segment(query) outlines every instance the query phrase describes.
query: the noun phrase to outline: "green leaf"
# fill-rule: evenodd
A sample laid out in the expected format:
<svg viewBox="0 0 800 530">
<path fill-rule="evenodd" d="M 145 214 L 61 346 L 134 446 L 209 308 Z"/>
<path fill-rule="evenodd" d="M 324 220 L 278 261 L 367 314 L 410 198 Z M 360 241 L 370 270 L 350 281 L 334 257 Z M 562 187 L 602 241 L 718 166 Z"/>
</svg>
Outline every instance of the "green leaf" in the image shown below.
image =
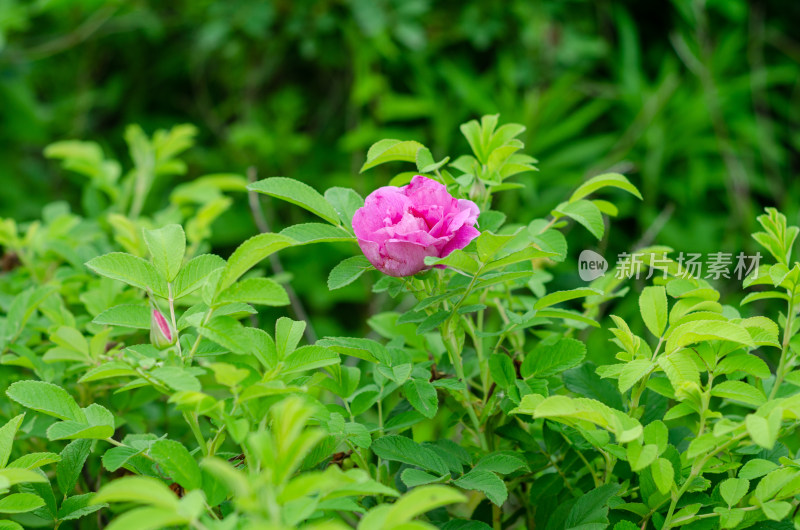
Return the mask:
<svg viewBox="0 0 800 530">
<path fill-rule="evenodd" d="M 150 329 L 151 323 L 151 311 L 148 306 L 142 305 L 122 304 L 110 308 L 96 316 L 92 322 L 99 325 L 105 325 L 125 327 L 137 329 Z"/>
<path fill-rule="evenodd" d="M 25 416 L 25 414 L 23 413 L 12 418 L 0 428 L 0 468 L 4 468 L 7 464 L 10 456 L 15 435 Z"/>
<path fill-rule="evenodd" d="M 152 258 L 155 267 L 168 282 L 172 282 L 175 278 L 179 271 L 185 254 L 186 238 L 183 228 L 177 224 L 170 224 L 159 229 L 143 231 L 144 239 Z"/>
<path fill-rule="evenodd" d="M 778 468 L 778 464 L 764 459 L 755 458 L 746 462 L 739 470 L 738 475 L 739 478 L 748 480 L 752 480 L 766 475 L 772 471 Z"/>
<path fill-rule="evenodd" d="M 664 286 L 649 286 L 644 288 L 639 298 L 639 306 L 642 317 L 647 328 L 654 336 L 660 338 L 663 334 L 666 328 L 668 319 L 668 307 L 666 295 L 666 290 Z"/>
<path fill-rule="evenodd" d="M 15 513 L 23 513 L 28 512 L 45 505 L 45 501 L 38 496 L 30 493 L 14 493 L 0 499 L 0 513 L 14 514 Z"/>
<path fill-rule="evenodd" d="M 8 464 L 9 468 L 13 467 L 31 469 L 38 468 L 51 463 L 57 463 L 62 459 L 58 454 L 46 452 L 41 452 L 39 453 L 28 453 L 23 455 L 19 458 Z"/>
<path fill-rule="evenodd" d="M 295 179 L 283 177 L 271 177 L 248 185 L 248 189 L 254 191 L 284 200 L 299 206 L 335 225 L 339 225 L 339 218 L 337 212 L 321 194 L 308 185 Z"/>
<path fill-rule="evenodd" d="M 666 355 L 659 356 L 657 362 L 667 376 L 674 389 L 677 390 L 685 383 L 693 383 L 699 385 L 700 373 L 694 360 L 691 354 L 685 350 Z"/>
<path fill-rule="evenodd" d="M 459 249 L 452 252 L 448 255 L 442 258 L 438 258 L 434 256 L 429 256 L 425 257 L 425 264 L 430 266 L 435 265 L 443 265 L 466 274 L 473 276 L 479 271 L 479 264 L 470 256 L 464 251 Z"/>
<path fill-rule="evenodd" d="M 608 173 L 593 177 L 585 182 L 575 190 L 569 200 L 571 202 L 575 202 L 604 187 L 615 187 L 627 191 L 636 197 L 642 199 L 641 195 L 637 188 L 623 175 L 616 173 Z"/>
<path fill-rule="evenodd" d="M 711 388 L 711 395 L 717 397 L 733 400 L 752 405 L 757 407 L 766 403 L 766 397 L 762 391 L 746 383 L 739 381 L 725 381 L 715 385 Z"/>
<path fill-rule="evenodd" d="M 406 468 L 401 475 L 401 479 L 406 486 L 410 488 L 439 481 L 443 477 L 438 477 L 421 470 L 414 468 Z"/>
<path fill-rule="evenodd" d="M 302 337 L 306 327 L 306 321 L 295 321 L 286 317 L 282 317 L 277 320 L 276 325 L 275 341 L 277 352 L 279 359 L 283 359 L 293 351 L 295 350 Z"/>
<path fill-rule="evenodd" d="M 766 449 L 771 450 L 774 446 L 780 433 L 782 414 L 782 409 L 777 408 L 772 410 L 767 418 L 756 414 L 747 415 L 745 419 L 745 425 L 748 433 L 753 441 L 760 446 Z"/>
<path fill-rule="evenodd" d="M 58 519 L 63 521 L 70 520 L 74 520 L 96 512 L 109 505 L 105 504 L 93 504 L 93 493 L 85 493 L 87 494 L 77 495 L 64 499 L 58 511 Z"/>
<path fill-rule="evenodd" d="M 183 266 L 173 282 L 173 298 L 177 299 L 189 294 L 202 286 L 211 273 L 216 270 L 225 267 L 226 263 L 221 257 L 211 254 L 205 254 L 194 257 Z"/>
<path fill-rule="evenodd" d="M 420 467 L 439 476 L 446 475 L 449 471 L 447 465 L 432 449 L 421 445 L 408 438 L 397 435 L 389 435 L 376 439 L 370 448 L 376 455 L 385 460 L 397 461 Z"/>
<path fill-rule="evenodd" d="M 542 309 L 566 301 L 589 296 L 602 295 L 602 291 L 592 288 L 576 288 L 576 289 L 561 291 L 557 291 L 547 294 L 534 303 L 534 309 Z"/>
<path fill-rule="evenodd" d="M 528 353 L 523 362 L 520 371 L 523 378 L 536 377 L 540 378 L 554 375 L 576 366 L 582 362 L 585 356 L 586 348 L 584 344 L 576 339 L 555 337 L 555 340 L 549 338 L 542 341 L 532 351 Z"/>
<path fill-rule="evenodd" d="M 745 328 L 738 324 L 717 320 L 697 320 L 684 323 L 672 330 L 666 343 L 665 352 L 669 354 L 690 344 L 712 340 L 725 340 L 751 347 L 755 345 L 750 335 Z"/>
<path fill-rule="evenodd" d="M 525 261 L 530 261 L 535 259 L 556 257 L 558 253 L 541 250 L 531 246 L 499 258 L 487 264 L 482 268 L 483 272 L 487 272 Z"/>
<path fill-rule="evenodd" d="M 223 347 L 234 353 L 245 355 L 252 353 L 253 345 L 251 341 L 251 336 L 245 327 L 238 321 L 231 317 L 222 315 L 212 318 L 208 323 L 198 328 L 199 332 L 204 336 Z"/>
<path fill-rule="evenodd" d="M 69 420 L 55 423 L 48 428 L 46 433 L 49 440 L 53 441 L 57 440 L 88 439 L 106 439 L 114 434 L 115 427 L 113 414 L 104 407 L 98 404 L 94 403 L 83 409 L 86 417 L 86 421 L 78 422 Z"/>
<path fill-rule="evenodd" d="M 415 141 L 403 141 L 391 139 L 384 139 L 372 145 L 368 151 L 366 161 L 359 171 L 362 172 L 387 162 L 394 161 L 416 162 L 416 155 L 419 149 L 424 149 L 423 145 Z"/>
<path fill-rule="evenodd" d="M 95 503 L 129 502 L 154 506 L 174 510 L 178 507 L 178 498 L 169 488 L 160 481 L 154 478 L 141 476 L 126 476 L 105 484 L 97 493 L 94 498 Z"/>
<path fill-rule="evenodd" d="M 466 502 L 466 497 L 455 489 L 444 485 L 428 485 L 416 488 L 408 492 L 386 510 L 385 515 L 387 521 L 391 522 L 391 528 L 404 528 L 422 530 L 417 526 L 401 526 L 415 517 L 445 505 Z M 365 517 L 358 526 L 363 530 L 370 530 L 374 528 L 384 528 L 390 525 L 382 526 L 371 526 Z"/>
<path fill-rule="evenodd" d="M 329 290 L 333 290 L 341 288 L 352 283 L 357 279 L 365 272 L 374 268 L 368 260 L 363 256 L 353 256 L 342 261 L 332 269 L 328 277 L 327 283 Z"/>
<path fill-rule="evenodd" d="M 252 237 L 240 245 L 229 258 L 220 278 L 217 288 L 218 293 L 231 285 L 245 273 L 258 263 L 273 253 L 295 244 L 295 241 L 281 234 L 267 233 Z"/>
<path fill-rule="evenodd" d="M 627 455 L 628 461 L 633 471 L 639 471 L 645 468 L 655 461 L 658 455 L 658 447 L 654 444 L 648 444 L 642 445 L 638 443 L 630 443 L 627 447 Z"/>
<path fill-rule="evenodd" d="M 150 448 L 149 453 L 166 475 L 170 477 L 186 490 L 192 490 L 202 488 L 202 478 L 199 466 L 189 452 L 181 443 L 171 440 L 163 439 L 155 442 Z"/>
<path fill-rule="evenodd" d="M 516 371 L 511 358 L 504 354 L 494 354 L 489 357 L 489 367 L 492 378 L 500 388 L 506 389 L 512 385 L 516 379 Z"/>
<path fill-rule="evenodd" d="M 642 425 L 635 419 L 596 400 L 584 398 L 572 398 L 560 395 L 555 395 L 544 399 L 535 393 L 524 396 L 519 406 L 509 412 L 516 414 L 531 414 L 535 418 L 546 418 L 573 426 L 577 425 L 586 428 L 590 423 L 599 426 L 615 434 L 619 443 L 626 443 L 636 439 L 643 433 Z"/>
<path fill-rule="evenodd" d="M 132 376 L 136 376 L 139 374 L 129 365 L 119 361 L 110 361 L 94 367 L 88 371 L 79 379 L 78 383 L 84 383 L 115 377 Z"/>
<path fill-rule="evenodd" d="M 286 290 L 279 284 L 273 280 L 265 278 L 248 278 L 235 283 L 217 295 L 214 306 L 229 303 L 237 302 L 271 306 L 283 306 L 289 304 L 289 299 Z"/>
<path fill-rule="evenodd" d="M 75 486 L 85 463 L 90 453 L 92 441 L 85 439 L 71 441 L 60 453 L 61 458 L 56 467 L 56 477 L 59 488 L 64 495 L 68 495 Z"/>
<path fill-rule="evenodd" d="M 646 375 L 652 371 L 656 364 L 646 359 L 635 359 L 624 364 L 621 369 L 618 380 L 618 386 L 620 393 L 625 393 L 637 383 Z"/>
<path fill-rule="evenodd" d="M 674 483 L 674 468 L 671 462 L 664 458 L 657 458 L 651 466 L 651 471 L 654 483 L 659 491 L 660 492 L 665 495 L 669 493 Z"/>
<path fill-rule="evenodd" d="M 423 379 L 411 379 L 404 384 L 403 388 L 407 399 L 415 409 L 428 418 L 434 418 L 438 409 L 438 398 L 436 390 L 430 382 Z"/>
<path fill-rule="evenodd" d="M 579 497 L 571 509 L 566 519 L 564 526 L 565 530 L 591 530 L 595 529 L 606 528 L 609 523 L 608 519 L 609 505 L 612 499 L 616 496 L 620 486 L 616 484 L 607 484 L 594 489 Z"/>
<path fill-rule="evenodd" d="M 65 389 L 53 384 L 40 381 L 17 381 L 9 386 L 6 392 L 9 398 L 30 409 L 50 415 L 63 420 L 70 420 L 78 422 L 85 422 L 86 418 L 83 411 Z"/>
<path fill-rule="evenodd" d="M 479 469 L 474 469 L 453 481 L 453 484 L 464 489 L 481 491 L 493 503 L 498 506 L 502 506 L 508 496 L 508 492 L 504 482 L 494 473 Z"/>
<path fill-rule="evenodd" d="M 0 469 L 0 483 L 5 487 L 26 483 L 47 483 L 48 481 L 47 477 L 40 472 L 34 471 L 30 469 L 14 467 L 9 467 L 4 469 Z"/>
<path fill-rule="evenodd" d="M 290 226 L 282 230 L 280 233 L 295 240 L 300 245 L 324 242 L 355 242 L 356 238 L 348 231 L 340 227 L 322 223 L 305 223 Z"/>
<path fill-rule="evenodd" d="M 352 220 L 356 211 L 365 204 L 365 200 L 354 190 L 349 188 L 339 187 L 332 187 L 325 191 L 324 196 L 327 201 L 333 206 L 342 222 L 348 229 L 352 229 Z"/>
<path fill-rule="evenodd" d="M 488 231 L 483 231 L 476 240 L 476 245 L 479 258 L 482 262 L 486 262 L 493 258 L 497 253 L 517 236 L 517 233 L 505 235 L 498 235 Z"/>
<path fill-rule="evenodd" d="M 720 493 L 729 507 L 736 505 L 747 493 L 749 489 L 749 481 L 741 478 L 728 478 L 719 484 Z"/>
<path fill-rule="evenodd" d="M 603 237 L 605 228 L 601 211 L 594 203 L 584 200 L 578 200 L 574 202 L 562 203 L 554 210 L 554 216 L 561 217 L 565 215 L 571 218 L 582 225 L 599 240 Z"/>
<path fill-rule="evenodd" d="M 142 258 L 121 252 L 113 252 L 93 259 L 86 263 L 87 267 L 99 275 L 121 281 L 127 284 L 147 291 L 151 291 L 156 295 L 162 298 L 168 298 L 168 292 L 166 280 L 161 276 L 153 265 Z"/>
<path fill-rule="evenodd" d="M 762 511 L 767 518 L 773 521 L 784 521 L 794 506 L 788 502 L 773 500 L 772 501 L 768 501 L 761 504 Z"/>
<path fill-rule="evenodd" d="M 103 465 L 108 471 L 113 472 L 124 466 L 130 459 L 140 454 L 144 450 L 131 447 L 113 447 L 104 453 L 101 460 Z"/>
<path fill-rule="evenodd" d="M 284 359 L 282 374 L 289 374 L 311 370 L 339 363 L 340 361 L 339 355 L 335 351 L 316 345 L 310 345 L 301 347 L 295 350 Z"/>
<path fill-rule="evenodd" d="M 513 473 L 520 469 L 528 469 L 527 462 L 523 456 L 512 451 L 499 451 L 489 454 L 482 458 L 475 466 L 474 470 L 484 470 L 505 475 Z"/>
</svg>

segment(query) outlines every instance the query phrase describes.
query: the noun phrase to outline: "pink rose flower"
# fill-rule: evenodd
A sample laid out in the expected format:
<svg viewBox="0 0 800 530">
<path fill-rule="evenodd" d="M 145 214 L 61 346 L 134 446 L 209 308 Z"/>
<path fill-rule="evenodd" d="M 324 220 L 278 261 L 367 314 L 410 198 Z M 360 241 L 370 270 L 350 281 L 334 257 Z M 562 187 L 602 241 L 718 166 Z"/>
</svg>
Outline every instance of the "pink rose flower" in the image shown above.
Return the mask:
<svg viewBox="0 0 800 530">
<path fill-rule="evenodd" d="M 175 344 L 176 340 L 176 336 L 173 332 L 172 328 L 162 313 L 157 308 L 153 307 L 151 309 L 151 322 L 150 337 L 152 345 L 160 349 L 164 349 Z"/>
<path fill-rule="evenodd" d="M 363 207 L 356 211 L 353 218 L 353 228 L 361 250 L 373 266 L 387 275 L 398 277 L 410 276 L 427 268 L 424 262 L 425 256 L 444 257 L 455 250 L 463 248 L 481 233 L 474 227 L 480 212 L 476 204 L 469 200 L 457 199 L 450 195 L 444 185 L 431 179 L 418 175 L 406 186 L 400 187 L 388 186 L 377 189 L 368 196 Z"/>
</svg>

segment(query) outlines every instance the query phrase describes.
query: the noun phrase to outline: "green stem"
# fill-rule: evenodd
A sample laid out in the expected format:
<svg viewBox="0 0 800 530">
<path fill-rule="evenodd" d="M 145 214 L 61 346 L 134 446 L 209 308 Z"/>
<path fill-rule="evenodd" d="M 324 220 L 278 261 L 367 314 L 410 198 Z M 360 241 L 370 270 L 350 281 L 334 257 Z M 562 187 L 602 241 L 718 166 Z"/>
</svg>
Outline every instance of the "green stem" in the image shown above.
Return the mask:
<svg viewBox="0 0 800 530">
<path fill-rule="evenodd" d="M 190 428 L 203 453 L 203 456 L 209 456 L 209 448 L 207 443 L 201 432 L 197 415 L 194 413 L 183 412 L 183 416 Z"/>
<path fill-rule="evenodd" d="M 442 338 L 450 357 L 451 361 L 455 368 L 458 379 L 463 382 L 462 393 L 467 411 L 477 435 L 482 449 L 487 451 L 487 444 L 485 435 L 480 426 L 480 422 L 474 408 L 472 401 L 472 396 L 468 388 L 468 382 L 464 372 L 461 355 L 458 349 L 455 337 L 451 334 L 445 335 L 444 330 L 450 328 L 446 325 L 442 327 Z M 452 320 L 448 319 L 447 324 Z"/>
<path fill-rule="evenodd" d="M 784 330 L 784 334 L 779 365 L 776 371 L 776 377 L 769 396 L 770 400 L 774 399 L 781 384 L 785 376 L 784 372 L 788 358 L 789 348 L 789 342 L 791 338 L 791 332 L 795 313 L 794 309 L 795 293 L 797 285 L 793 285 L 789 293 L 789 297 L 786 320 Z"/>
</svg>

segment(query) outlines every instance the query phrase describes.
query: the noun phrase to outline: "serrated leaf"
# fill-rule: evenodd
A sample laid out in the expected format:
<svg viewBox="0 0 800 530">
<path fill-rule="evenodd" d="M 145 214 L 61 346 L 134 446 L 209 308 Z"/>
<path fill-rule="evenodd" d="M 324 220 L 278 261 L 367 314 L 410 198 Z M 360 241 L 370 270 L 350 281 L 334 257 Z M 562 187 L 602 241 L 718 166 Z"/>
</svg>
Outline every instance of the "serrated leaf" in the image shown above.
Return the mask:
<svg viewBox="0 0 800 530">
<path fill-rule="evenodd" d="M 9 386 L 6 392 L 9 398 L 26 407 L 55 417 L 64 420 L 70 420 L 78 422 L 85 422 L 86 418 L 83 411 L 67 391 L 56 385 L 41 381 L 17 381 Z"/>
<path fill-rule="evenodd" d="M 25 416 L 24 412 L 12 418 L 1 427 L 0 428 L 0 468 L 4 468 L 8 463 L 11 452 L 14 439 L 18 429 Z"/>
<path fill-rule="evenodd" d="M 625 190 L 641 200 L 643 198 L 637 188 L 623 175 L 616 173 L 607 173 L 591 178 L 579 186 L 573 193 L 570 198 L 570 202 L 574 202 L 583 198 L 596 191 L 605 187 L 614 187 Z"/>
<path fill-rule="evenodd" d="M 336 211 L 343 224 L 349 229 L 352 229 L 352 220 L 354 215 L 357 210 L 364 205 L 364 199 L 353 189 L 341 187 L 332 187 L 325 191 L 324 196 Z"/>
<path fill-rule="evenodd" d="M 122 304 L 110 308 L 96 316 L 92 321 L 94 324 L 126 327 L 137 329 L 150 329 L 151 323 L 151 310 L 148 306 L 142 305 Z"/>
<path fill-rule="evenodd" d="M 418 150 L 425 147 L 417 141 L 403 141 L 391 139 L 386 139 L 373 144 L 368 151 L 366 161 L 359 171 L 362 172 L 387 162 L 394 161 L 399 161 L 416 162 L 416 155 Z"/>
<path fill-rule="evenodd" d="M 28 512 L 45 505 L 44 500 L 32 493 L 14 493 L 0 499 L 0 513 L 12 514 Z"/>
<path fill-rule="evenodd" d="M 493 503 L 498 506 L 502 506 L 508 496 L 508 492 L 504 482 L 494 473 L 479 469 L 474 469 L 453 481 L 454 484 L 464 489 L 481 491 Z"/>
<path fill-rule="evenodd" d="M 728 478 L 719 484 L 720 493 L 729 507 L 736 505 L 747 493 L 749 489 L 749 481 L 741 478 Z"/>
<path fill-rule="evenodd" d="M 339 224 L 338 214 L 323 196 L 309 185 L 294 179 L 283 177 L 270 177 L 248 185 L 248 189 L 254 191 L 284 200 L 299 206 L 335 225 Z"/>
<path fill-rule="evenodd" d="M 90 453 L 92 441 L 85 439 L 71 441 L 60 453 L 61 458 L 56 467 L 56 477 L 59 488 L 64 495 L 68 495 L 75 486 L 85 463 Z"/>
<path fill-rule="evenodd" d="M 295 244 L 294 240 L 280 234 L 266 233 L 252 237 L 240 245 L 229 258 L 220 278 L 217 290 L 217 293 L 229 287 L 245 273 L 258 263 L 273 253 Z"/>
<path fill-rule="evenodd" d="M 86 263 L 87 267 L 99 275 L 120 281 L 143 290 L 150 291 L 162 298 L 168 298 L 167 282 L 158 272 L 152 264 L 141 258 L 130 254 L 119 252 L 114 252 L 93 259 Z"/>
<path fill-rule="evenodd" d="M 217 295 L 214 306 L 218 305 L 236 302 L 270 306 L 283 306 L 289 304 L 289 299 L 285 288 L 273 280 L 266 278 L 248 278 L 235 283 Z"/>
<path fill-rule="evenodd" d="M 177 299 L 189 294 L 202 286 L 211 273 L 226 266 L 226 261 L 220 257 L 213 254 L 204 254 L 195 257 L 189 261 L 183 266 L 173 282 L 173 298 Z"/>
<path fill-rule="evenodd" d="M 135 376 L 139 374 L 127 364 L 119 361 L 110 361 L 94 367 L 88 371 L 77 381 L 80 383 L 90 382 L 114 377 L 131 376 Z"/>
<path fill-rule="evenodd" d="M 630 443 L 627 447 L 627 455 L 628 461 L 633 471 L 639 471 L 645 468 L 655 461 L 658 455 L 658 447 L 654 444 L 646 444 L 642 445 L 638 443 Z"/>
<path fill-rule="evenodd" d="M 674 468 L 671 462 L 664 458 L 658 458 L 651 464 L 651 471 L 654 483 L 659 491 L 660 492 L 665 495 L 669 493 L 674 483 Z"/>
<path fill-rule="evenodd" d="M 374 268 L 368 260 L 363 256 L 353 256 L 342 261 L 332 269 L 328 277 L 327 283 L 329 290 L 333 290 L 341 288 L 352 283 L 357 279 L 365 272 Z"/>
<path fill-rule="evenodd" d="M 717 320 L 696 320 L 681 324 L 672 330 L 667 341 L 665 352 L 669 354 L 691 344 L 711 340 L 725 340 L 751 347 L 755 345 L 750 335 L 745 328 L 738 324 Z"/>
<path fill-rule="evenodd" d="M 130 502 L 160 507 L 167 509 L 176 510 L 179 504 L 177 496 L 162 482 L 154 478 L 139 476 L 126 476 L 105 484 L 97 493 L 94 498 L 94 502 L 99 503 Z"/>
<path fill-rule="evenodd" d="M 526 355 L 521 367 L 520 372 L 523 378 L 535 377 L 539 378 L 552 376 L 574 367 L 581 363 L 585 356 L 586 348 L 583 343 L 575 339 L 565 337 L 554 340 L 548 339 L 541 341 L 539 345 Z"/>
<path fill-rule="evenodd" d="M 574 202 L 562 203 L 555 209 L 554 213 L 569 217 L 582 225 L 599 240 L 603 237 L 605 229 L 602 214 L 598 207 L 590 201 L 582 200 L 578 200 Z"/>
<path fill-rule="evenodd" d="M 186 238 L 183 228 L 177 224 L 170 224 L 158 229 L 143 231 L 144 239 L 155 267 L 168 282 L 173 281 L 181 268 L 185 252 Z"/>
<path fill-rule="evenodd" d="M 166 439 L 162 439 L 155 442 L 150 448 L 149 453 L 164 472 L 168 476 L 186 490 L 192 490 L 202 488 L 202 478 L 199 466 L 186 448 L 180 443 L 176 441 Z"/>
<path fill-rule="evenodd" d="M 397 435 L 387 435 L 377 439 L 372 444 L 371 449 L 376 455 L 385 460 L 397 461 L 423 468 L 439 476 L 449 473 L 446 463 L 431 449 L 421 445 L 408 438 Z"/>
<path fill-rule="evenodd" d="M 340 359 L 336 352 L 327 348 L 315 345 L 303 346 L 295 350 L 284 359 L 282 374 L 288 374 L 310 370 L 339 363 Z"/>
<path fill-rule="evenodd" d="M 578 288 L 574 289 L 549 293 L 538 300 L 534 304 L 534 309 L 543 309 L 562 302 L 570 300 L 589 296 L 602 295 L 602 291 L 592 288 Z"/>
<path fill-rule="evenodd" d="M 415 409 L 428 418 L 434 418 L 438 409 L 438 398 L 436 390 L 430 382 L 422 379 L 411 379 L 403 385 L 404 392 L 408 400 Z"/>
<path fill-rule="evenodd" d="M 649 286 L 644 288 L 639 298 L 639 306 L 641 315 L 646 326 L 651 333 L 656 337 L 660 338 L 663 334 L 666 328 L 668 319 L 668 307 L 666 295 L 666 290 L 664 286 Z"/>
<path fill-rule="evenodd" d="M 762 391 L 746 383 L 739 381 L 725 381 L 713 386 L 711 390 L 711 395 L 717 397 L 733 400 L 752 405 L 757 407 L 763 405 L 766 401 L 766 397 Z"/>
<path fill-rule="evenodd" d="M 348 231 L 340 227 L 322 223 L 304 223 L 290 226 L 282 230 L 281 234 L 291 238 L 296 241 L 298 245 L 326 242 L 355 242 L 356 238 Z"/>
<path fill-rule="evenodd" d="M 435 265 L 442 265 L 469 275 L 475 275 L 479 269 L 479 264 L 467 253 L 460 249 L 452 252 L 446 256 L 441 258 L 430 256 L 425 257 L 425 264 L 430 266 Z"/>
</svg>

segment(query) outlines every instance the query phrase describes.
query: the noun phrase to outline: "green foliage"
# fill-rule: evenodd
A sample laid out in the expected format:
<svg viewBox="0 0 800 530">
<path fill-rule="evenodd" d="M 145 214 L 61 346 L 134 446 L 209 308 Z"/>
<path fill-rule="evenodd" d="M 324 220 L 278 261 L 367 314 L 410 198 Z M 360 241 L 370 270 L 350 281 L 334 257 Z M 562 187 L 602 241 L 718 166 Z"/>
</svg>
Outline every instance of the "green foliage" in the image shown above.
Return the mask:
<svg viewBox="0 0 800 530">
<path fill-rule="evenodd" d="M 544 218 L 521 219 L 493 210 L 536 167 L 520 139 L 525 128 L 489 115 L 461 126 L 469 154 L 435 160 L 430 149 L 415 141 L 385 140 L 370 148 L 363 171 L 401 163 L 444 183 L 455 197 L 474 200 L 481 207 L 481 235 L 461 250 L 425 260 L 430 268 L 406 279 L 379 275 L 357 249 L 350 219 L 363 200 L 356 191 L 338 186 L 323 191 L 284 176 L 251 183 L 250 190 L 301 207 L 325 220 L 252 236 L 219 257 L 198 225 L 209 221 L 202 202 L 150 213 L 146 199 L 164 178 L 186 170 L 178 156 L 189 147 L 195 130 L 183 126 L 147 137 L 138 126 L 127 129 L 134 166 L 125 177 L 96 148 L 76 141 L 49 149 L 108 199 L 82 218 L 62 205 L 50 206 L 37 224 L 3 221 L 3 245 L 25 259 L 0 279 L 5 315 L 0 318 L 6 423 L 0 428 L 0 510 L 14 526 L 108 528 L 495 528 L 600 529 L 747 528 L 791 519 L 800 492 L 800 466 L 794 457 L 800 408 L 797 326 L 800 265 L 793 260 L 797 230 L 775 209 L 757 219 L 764 229 L 753 237 L 776 262 L 762 264 L 742 284 L 777 294 L 762 300 L 785 305 L 781 311 L 743 299 L 742 308 L 765 308 L 764 314 L 739 312 L 709 280 L 688 276 L 670 248 L 652 247 L 643 254 L 654 275 L 647 283 L 610 273 L 586 286 L 555 274 L 574 250 L 577 224 L 599 239 L 607 237 L 617 205 L 590 197 L 609 188 L 643 199 L 633 182 L 615 172 L 588 179 Z M 364 334 L 318 338 L 294 286 L 308 284 L 324 291 L 325 276 L 290 275 L 282 267 L 281 256 L 335 246 L 351 252 L 327 274 L 327 289 L 345 291 L 369 285 L 375 303 Z M 216 200 L 245 187 L 236 177 L 206 177 L 180 190 L 179 197 L 216 182 Z M 602 317 L 604 309 L 630 308 L 639 311 Z M 147 333 L 168 329 L 172 342 Z M 406 183 L 410 174 L 402 171 L 391 182 Z"/>
</svg>

